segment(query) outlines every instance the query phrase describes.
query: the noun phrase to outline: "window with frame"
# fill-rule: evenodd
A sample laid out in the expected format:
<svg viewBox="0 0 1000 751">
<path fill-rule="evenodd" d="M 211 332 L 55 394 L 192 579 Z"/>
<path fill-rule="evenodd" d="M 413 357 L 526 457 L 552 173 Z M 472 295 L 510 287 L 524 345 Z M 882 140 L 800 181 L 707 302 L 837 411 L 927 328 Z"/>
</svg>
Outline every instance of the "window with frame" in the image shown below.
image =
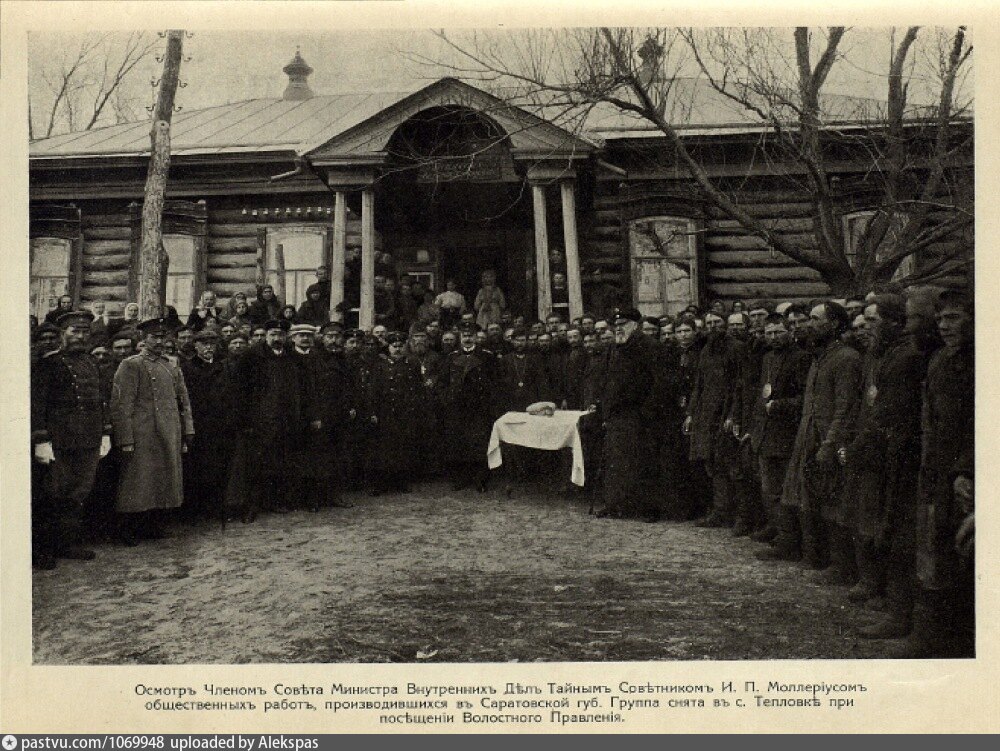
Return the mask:
<svg viewBox="0 0 1000 751">
<path fill-rule="evenodd" d="M 57 307 L 59 298 L 70 293 L 70 273 L 72 261 L 73 244 L 71 240 L 63 238 L 39 237 L 31 240 L 30 279 L 30 310 L 41 321 L 49 312 Z"/>
<path fill-rule="evenodd" d="M 195 295 L 197 264 L 197 241 L 194 236 L 173 234 L 163 236 L 163 244 L 169 260 L 167 273 L 166 304 L 174 307 L 183 321 L 195 304 Z"/>
<path fill-rule="evenodd" d="M 673 216 L 651 216 L 633 220 L 629 224 L 629 244 L 632 272 L 633 296 L 636 308 L 645 315 L 675 314 L 692 304 L 698 304 L 697 246 L 695 222 L 689 218 Z"/>
<path fill-rule="evenodd" d="M 298 306 L 306 300 L 306 289 L 317 281 L 316 272 L 318 267 L 326 265 L 326 235 L 324 227 L 314 228 L 283 228 L 268 232 L 265 274 L 266 283 L 278 290 L 278 249 L 280 245 L 284 268 L 284 283 L 285 295 L 284 304 Z"/>
<path fill-rule="evenodd" d="M 877 212 L 873 210 L 853 212 L 842 217 L 843 232 L 845 247 L 844 251 L 851 266 L 855 267 L 859 245 L 871 219 Z M 893 214 L 883 245 L 894 246 L 894 241 L 902 231 L 905 226 L 907 219 L 904 214 Z M 913 273 L 915 269 L 915 255 L 910 255 L 903 260 L 893 275 L 893 280 L 898 279 Z M 878 256 L 880 260 L 884 253 L 880 252 Z"/>
</svg>

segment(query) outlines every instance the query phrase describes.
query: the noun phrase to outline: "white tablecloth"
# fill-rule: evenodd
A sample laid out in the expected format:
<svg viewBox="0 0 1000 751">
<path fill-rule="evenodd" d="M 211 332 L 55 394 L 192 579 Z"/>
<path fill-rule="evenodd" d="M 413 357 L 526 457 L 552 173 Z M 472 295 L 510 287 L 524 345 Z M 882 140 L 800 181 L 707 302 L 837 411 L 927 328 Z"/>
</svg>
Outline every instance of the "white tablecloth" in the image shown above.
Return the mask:
<svg viewBox="0 0 1000 751">
<path fill-rule="evenodd" d="M 578 486 L 584 485 L 584 463 L 582 445 L 578 427 L 578 419 L 587 413 L 583 411 L 557 410 L 552 417 L 534 416 L 524 412 L 508 412 L 495 421 L 488 446 L 488 465 L 492 470 L 502 465 L 501 442 L 532 448 L 546 450 L 557 450 L 571 447 L 573 459 L 571 481 Z"/>
</svg>

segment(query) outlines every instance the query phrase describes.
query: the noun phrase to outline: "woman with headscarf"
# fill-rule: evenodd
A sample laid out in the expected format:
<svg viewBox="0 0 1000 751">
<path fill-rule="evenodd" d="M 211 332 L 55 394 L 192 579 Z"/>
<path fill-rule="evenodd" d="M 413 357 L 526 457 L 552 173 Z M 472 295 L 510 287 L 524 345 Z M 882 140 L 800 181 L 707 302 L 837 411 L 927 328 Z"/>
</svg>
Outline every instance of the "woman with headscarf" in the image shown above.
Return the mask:
<svg viewBox="0 0 1000 751">
<path fill-rule="evenodd" d="M 321 326 L 329 321 L 329 305 L 323 301 L 321 288 L 317 285 L 312 285 L 307 292 L 307 298 L 300 306 L 297 312 L 298 322 L 309 324 L 315 326 Z"/>
<path fill-rule="evenodd" d="M 272 285 L 267 284 L 261 287 L 256 299 L 250 304 L 248 314 L 252 323 L 256 325 L 262 325 L 269 320 L 279 318 L 282 310 L 282 303 L 276 296 Z"/>
</svg>

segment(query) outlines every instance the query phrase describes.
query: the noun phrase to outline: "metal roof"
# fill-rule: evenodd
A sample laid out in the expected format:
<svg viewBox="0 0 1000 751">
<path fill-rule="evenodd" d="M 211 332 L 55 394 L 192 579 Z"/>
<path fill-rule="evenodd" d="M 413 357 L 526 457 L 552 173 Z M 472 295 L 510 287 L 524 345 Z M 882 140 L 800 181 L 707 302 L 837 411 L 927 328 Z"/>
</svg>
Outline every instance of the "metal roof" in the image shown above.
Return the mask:
<svg viewBox="0 0 1000 751">
<path fill-rule="evenodd" d="M 278 152 L 306 154 L 387 109 L 430 85 L 416 90 L 388 92 L 361 92 L 314 96 L 307 100 L 257 99 L 176 113 L 171 128 L 171 150 L 173 155 L 203 155 Z M 587 106 L 556 101 L 556 94 L 534 92 L 524 95 L 497 90 L 493 94 L 559 127 L 597 143 L 620 138 L 651 137 L 659 133 L 655 126 L 640 116 L 606 103 Z M 762 121 L 716 90 L 704 79 L 680 78 L 672 80 L 664 109 L 665 115 L 682 133 L 718 135 L 761 131 Z M 125 156 L 141 156 L 149 153 L 149 120 L 43 138 L 30 143 L 31 159 Z M 823 98 L 824 116 L 832 123 L 878 121 L 879 100 L 832 94 Z"/>
</svg>

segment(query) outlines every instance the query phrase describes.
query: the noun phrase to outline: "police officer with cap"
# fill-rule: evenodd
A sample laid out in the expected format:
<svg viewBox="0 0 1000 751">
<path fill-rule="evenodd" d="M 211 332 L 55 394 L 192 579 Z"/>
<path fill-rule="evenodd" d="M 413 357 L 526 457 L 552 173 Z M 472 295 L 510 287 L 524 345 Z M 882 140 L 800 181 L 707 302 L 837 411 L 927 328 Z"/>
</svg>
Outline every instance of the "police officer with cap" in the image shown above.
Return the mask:
<svg viewBox="0 0 1000 751">
<path fill-rule="evenodd" d="M 71 311 L 59 315 L 60 347 L 41 356 L 33 369 L 31 394 L 33 455 L 36 462 L 49 468 L 44 479 L 44 490 L 35 497 L 40 506 L 34 509 L 37 533 L 33 561 L 37 568 L 50 569 L 55 567 L 57 558 L 92 560 L 95 556 L 93 551 L 81 546 L 80 529 L 83 504 L 93 486 L 99 459 L 110 451 L 110 426 L 108 416 L 108 397 L 97 362 L 88 352 L 92 314 L 86 311 Z"/>
</svg>

